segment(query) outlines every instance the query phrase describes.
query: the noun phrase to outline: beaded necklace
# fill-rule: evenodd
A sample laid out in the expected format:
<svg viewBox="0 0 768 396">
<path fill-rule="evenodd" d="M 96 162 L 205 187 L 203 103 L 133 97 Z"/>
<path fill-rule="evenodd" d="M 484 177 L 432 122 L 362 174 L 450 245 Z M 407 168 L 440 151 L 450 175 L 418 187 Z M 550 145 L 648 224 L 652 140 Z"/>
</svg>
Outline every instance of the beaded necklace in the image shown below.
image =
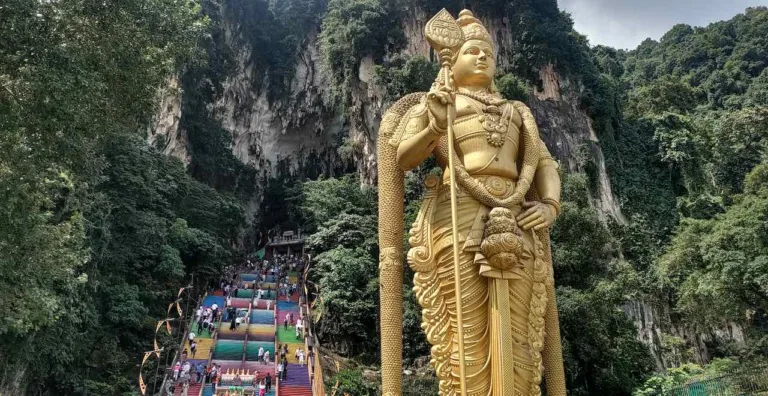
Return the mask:
<svg viewBox="0 0 768 396">
<path fill-rule="evenodd" d="M 486 139 L 489 144 L 498 148 L 502 147 L 505 141 L 505 137 L 509 127 L 510 116 L 509 111 L 509 106 L 505 106 L 507 100 L 498 98 L 485 91 L 481 94 L 471 92 L 465 91 L 458 91 L 457 94 L 470 98 L 484 105 L 482 111 L 478 111 L 480 122 L 486 132 Z M 479 109 L 475 108 L 476 112 Z"/>
</svg>

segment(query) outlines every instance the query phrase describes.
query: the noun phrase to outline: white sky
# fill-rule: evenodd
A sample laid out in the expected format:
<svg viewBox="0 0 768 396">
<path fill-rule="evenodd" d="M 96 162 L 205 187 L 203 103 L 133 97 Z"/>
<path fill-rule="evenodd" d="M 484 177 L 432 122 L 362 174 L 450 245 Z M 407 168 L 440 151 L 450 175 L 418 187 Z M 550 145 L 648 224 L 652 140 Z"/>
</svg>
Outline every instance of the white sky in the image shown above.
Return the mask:
<svg viewBox="0 0 768 396">
<path fill-rule="evenodd" d="M 571 14 L 577 31 L 586 35 L 592 45 L 602 44 L 618 48 L 633 49 L 646 38 L 658 39 L 676 24 L 683 23 L 694 26 L 705 26 L 713 22 L 730 19 L 737 14 L 742 12 L 748 7 L 768 5 L 768 0 L 558 0 L 560 8 Z"/>
</svg>

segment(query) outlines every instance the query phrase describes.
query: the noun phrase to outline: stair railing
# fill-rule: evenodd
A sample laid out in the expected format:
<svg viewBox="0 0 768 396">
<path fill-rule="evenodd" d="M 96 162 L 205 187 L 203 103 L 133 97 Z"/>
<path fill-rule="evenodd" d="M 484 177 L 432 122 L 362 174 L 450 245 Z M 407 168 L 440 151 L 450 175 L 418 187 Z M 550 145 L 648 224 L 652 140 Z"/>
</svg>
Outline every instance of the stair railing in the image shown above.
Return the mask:
<svg viewBox="0 0 768 396">
<path fill-rule="evenodd" d="M 311 263 L 311 255 L 304 266 L 302 277 L 299 280 L 300 284 L 299 290 L 302 303 L 300 308 L 304 319 L 303 323 L 304 345 L 307 352 L 307 360 L 308 374 L 312 390 L 313 396 L 325 396 L 325 390 L 323 376 L 322 366 L 320 362 L 319 343 L 315 335 L 314 326 L 314 322 L 312 318 L 310 295 L 306 281 L 309 271 Z M 309 359 L 309 351 L 312 351 L 313 359 Z"/>
</svg>

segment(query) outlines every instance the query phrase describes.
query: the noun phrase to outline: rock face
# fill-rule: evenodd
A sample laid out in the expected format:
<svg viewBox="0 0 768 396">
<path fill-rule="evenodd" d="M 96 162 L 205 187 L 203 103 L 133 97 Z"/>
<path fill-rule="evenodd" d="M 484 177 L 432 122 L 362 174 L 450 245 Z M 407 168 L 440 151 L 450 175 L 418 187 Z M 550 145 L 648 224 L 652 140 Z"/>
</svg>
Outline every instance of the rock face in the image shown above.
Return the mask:
<svg viewBox="0 0 768 396">
<path fill-rule="evenodd" d="M 286 161 L 289 165 L 289 171 L 298 171 L 311 153 L 325 160 L 311 166 L 324 166 L 323 173 L 329 173 L 329 164 L 337 160 L 336 148 L 344 126 L 344 120 L 338 112 L 334 111 L 326 99 L 330 79 L 320 66 L 319 51 L 317 43 L 317 30 L 313 31 L 308 38 L 308 44 L 299 55 L 294 77 L 286 95 L 273 103 L 268 100 L 266 89 L 255 89 L 253 84 L 255 69 L 249 62 L 251 51 L 241 38 L 231 33 L 238 30 L 229 25 L 229 46 L 238 50 L 236 57 L 236 72 L 224 82 L 224 92 L 213 105 L 214 113 L 221 122 L 222 127 L 231 133 L 233 139 L 232 150 L 234 155 L 244 163 L 269 174 L 274 172 L 280 161 Z"/>
<path fill-rule="evenodd" d="M 152 120 L 148 129 L 148 143 L 160 149 L 164 154 L 178 158 L 186 164 L 190 161 L 188 150 L 186 134 L 179 126 L 182 110 L 181 106 L 182 96 L 178 76 L 175 75 L 168 78 L 165 86 L 158 92 L 159 102 L 156 113 Z"/>
<path fill-rule="evenodd" d="M 724 324 L 721 328 L 703 332 L 675 325 L 671 319 L 669 309 L 665 304 L 653 303 L 641 300 L 630 301 L 622 307 L 626 315 L 632 319 L 638 331 L 638 339 L 649 347 L 656 363 L 657 370 L 661 371 L 666 368 L 675 367 L 686 361 L 692 360 L 700 364 L 704 364 L 710 361 L 712 357 L 707 344 L 717 340 L 726 340 L 742 344 L 745 342 L 744 331 L 740 325 L 733 323 Z M 681 344 L 684 339 L 687 345 Z M 686 353 L 693 356 L 682 356 Z"/>
</svg>

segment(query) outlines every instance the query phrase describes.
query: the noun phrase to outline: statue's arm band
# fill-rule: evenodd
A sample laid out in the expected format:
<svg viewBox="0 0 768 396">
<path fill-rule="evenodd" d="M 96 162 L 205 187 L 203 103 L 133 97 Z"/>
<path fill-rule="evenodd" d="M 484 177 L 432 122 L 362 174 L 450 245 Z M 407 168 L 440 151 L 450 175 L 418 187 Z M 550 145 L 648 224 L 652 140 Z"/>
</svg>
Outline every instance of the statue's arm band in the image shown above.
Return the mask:
<svg viewBox="0 0 768 396">
<path fill-rule="evenodd" d="M 540 157 L 537 166 L 537 170 L 545 167 L 550 167 L 559 168 L 559 164 L 555 161 L 550 153 L 547 148 L 545 143 L 540 140 L 539 143 L 540 153 Z"/>
</svg>

